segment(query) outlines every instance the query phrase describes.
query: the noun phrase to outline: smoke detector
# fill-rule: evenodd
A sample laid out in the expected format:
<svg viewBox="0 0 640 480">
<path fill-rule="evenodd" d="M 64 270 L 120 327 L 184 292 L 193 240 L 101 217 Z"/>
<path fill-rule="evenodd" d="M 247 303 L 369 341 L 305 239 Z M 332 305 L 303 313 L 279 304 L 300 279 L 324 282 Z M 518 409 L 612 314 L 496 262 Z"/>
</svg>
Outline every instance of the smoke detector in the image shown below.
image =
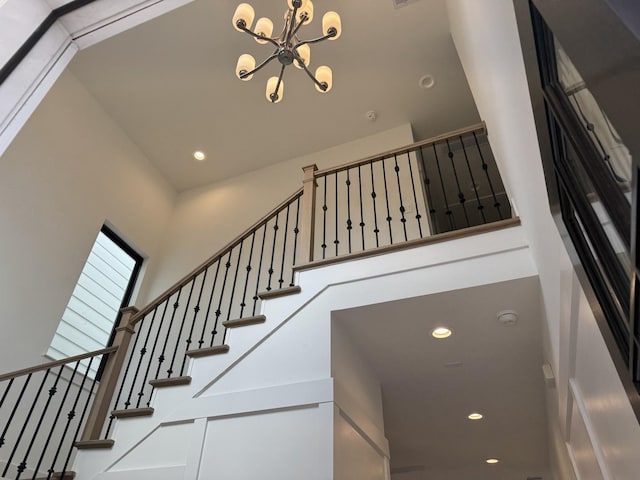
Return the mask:
<svg viewBox="0 0 640 480">
<path fill-rule="evenodd" d="M 418 1 L 419 0 L 392 0 L 394 5 L 394 8 L 400 8 L 406 6 L 411 3 Z"/>
<path fill-rule="evenodd" d="M 516 325 L 518 320 L 517 312 L 510 310 L 505 310 L 497 313 L 497 320 L 504 325 Z"/>
</svg>

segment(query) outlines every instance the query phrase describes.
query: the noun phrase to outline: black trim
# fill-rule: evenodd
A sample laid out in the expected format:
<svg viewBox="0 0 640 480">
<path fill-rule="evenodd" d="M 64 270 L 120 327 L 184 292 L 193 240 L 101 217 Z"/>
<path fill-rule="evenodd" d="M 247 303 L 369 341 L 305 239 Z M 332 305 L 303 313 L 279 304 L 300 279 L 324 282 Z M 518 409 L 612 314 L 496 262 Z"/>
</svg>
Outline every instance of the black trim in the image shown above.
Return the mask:
<svg viewBox="0 0 640 480">
<path fill-rule="evenodd" d="M 35 46 L 38 42 L 47 32 L 56 21 L 61 17 L 76 10 L 96 1 L 97 0 L 74 0 L 53 10 L 40 24 L 27 39 L 18 49 L 14 55 L 10 58 L 0 70 L 0 86 L 2 85 Z"/>
</svg>

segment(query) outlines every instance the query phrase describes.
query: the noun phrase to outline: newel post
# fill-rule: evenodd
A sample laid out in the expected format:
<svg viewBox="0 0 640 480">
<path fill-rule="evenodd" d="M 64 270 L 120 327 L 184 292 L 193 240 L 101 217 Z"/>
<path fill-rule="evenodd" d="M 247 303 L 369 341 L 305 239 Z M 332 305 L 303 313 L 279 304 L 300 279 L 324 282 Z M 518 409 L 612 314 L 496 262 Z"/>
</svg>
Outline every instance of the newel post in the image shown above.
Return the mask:
<svg viewBox="0 0 640 480">
<path fill-rule="evenodd" d="M 300 215 L 300 247 L 298 251 L 298 257 L 296 260 L 296 265 L 304 264 L 313 260 L 315 217 L 315 206 L 316 188 L 315 173 L 318 169 L 316 165 L 312 164 L 303 168 L 304 175 L 303 184 L 303 191 Z"/>
<path fill-rule="evenodd" d="M 126 307 L 121 310 L 122 315 L 118 326 L 115 330 L 115 335 L 112 346 L 118 346 L 117 350 L 109 355 L 106 361 L 105 367 L 89 413 L 81 439 L 81 441 L 94 440 L 99 439 L 106 419 L 110 411 L 113 397 L 122 368 L 127 354 L 130 341 L 135 331 L 131 319 L 139 310 L 135 307 Z"/>
</svg>

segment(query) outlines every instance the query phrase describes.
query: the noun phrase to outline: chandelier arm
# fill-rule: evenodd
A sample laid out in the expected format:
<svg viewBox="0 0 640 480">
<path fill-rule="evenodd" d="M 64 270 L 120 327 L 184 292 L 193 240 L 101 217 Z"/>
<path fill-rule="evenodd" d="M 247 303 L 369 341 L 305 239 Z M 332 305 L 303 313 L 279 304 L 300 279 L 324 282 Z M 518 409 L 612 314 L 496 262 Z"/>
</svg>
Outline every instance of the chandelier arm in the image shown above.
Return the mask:
<svg viewBox="0 0 640 480">
<path fill-rule="evenodd" d="M 324 91 L 326 91 L 327 85 L 323 82 L 319 82 L 316 78 L 307 67 L 302 60 L 302 58 L 298 55 L 296 51 L 294 49 L 294 55 L 299 64 L 307 74 L 318 87 Z"/>
<path fill-rule="evenodd" d="M 305 15 L 303 20 L 296 24 L 295 25 L 289 36 L 289 40 L 291 40 L 291 38 L 295 38 L 296 35 L 298 31 L 304 23 L 304 21 L 309 17 Z"/>
<path fill-rule="evenodd" d="M 291 14 L 290 15 L 290 21 L 286 27 L 287 31 L 285 38 L 285 44 L 289 44 L 291 40 L 295 33 L 299 29 L 302 22 L 296 25 L 296 16 L 298 9 L 298 7 L 294 5 L 293 11 L 290 10 Z"/>
<path fill-rule="evenodd" d="M 265 59 L 265 60 L 252 70 L 248 72 L 246 72 L 240 75 L 240 78 L 243 79 L 253 74 L 261 69 L 270 62 L 278 56 L 278 51 L 276 50 L 273 54 Z"/>
<path fill-rule="evenodd" d="M 275 40 L 269 37 L 264 36 L 257 34 L 251 30 L 242 25 L 238 24 L 238 28 L 239 28 L 246 33 L 255 38 L 260 40 L 264 40 L 271 43 L 271 44 L 277 48 L 281 47 L 280 46 Z"/>
<path fill-rule="evenodd" d="M 294 45 L 293 48 L 294 50 L 298 48 L 300 46 L 307 44 L 311 44 L 318 43 L 333 37 L 336 34 L 331 34 L 331 33 L 320 37 L 313 39 L 301 41 Z"/>
</svg>

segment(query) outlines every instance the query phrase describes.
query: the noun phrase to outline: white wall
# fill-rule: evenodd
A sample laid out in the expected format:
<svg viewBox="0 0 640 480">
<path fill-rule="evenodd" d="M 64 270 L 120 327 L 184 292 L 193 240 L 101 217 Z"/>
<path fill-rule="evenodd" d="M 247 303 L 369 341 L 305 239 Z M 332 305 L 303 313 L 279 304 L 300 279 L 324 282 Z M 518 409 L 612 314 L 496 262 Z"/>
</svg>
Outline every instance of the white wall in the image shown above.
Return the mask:
<svg viewBox="0 0 640 480">
<path fill-rule="evenodd" d="M 384 439 L 384 422 L 380 384 L 368 363 L 353 343 L 349 335 L 339 321 L 333 320 L 331 324 L 331 373 L 334 380 L 334 389 L 336 408 L 334 419 L 334 479 L 344 479 L 365 478 L 371 480 L 384 480 L 389 474 L 389 458 L 388 445 L 384 441 L 384 448 L 380 449 L 374 440 L 361 433 L 368 431 L 377 431 L 378 436 Z"/>
<path fill-rule="evenodd" d="M 320 169 L 352 161 L 412 143 L 413 138 L 410 124 L 406 124 L 396 128 L 312 154 L 289 160 L 249 173 L 180 194 L 167 232 L 163 252 L 163 259 L 148 298 L 150 300 L 208 258 L 302 186 L 302 167 L 315 163 Z"/>
<path fill-rule="evenodd" d="M 174 192 L 139 150 L 70 73 L 65 72 L 0 160 L 0 265 L 0 301 L 3 306 L 0 319 L 3 331 L 0 370 L 4 372 L 40 363 L 95 239 L 103 223 L 107 221 L 135 248 L 150 258 L 150 268 L 157 259 L 161 239 L 173 208 Z"/>
<path fill-rule="evenodd" d="M 449 0 L 448 5 L 452 34 L 480 114 L 487 124 L 491 144 L 506 187 L 517 208 L 539 270 L 547 322 L 546 331 L 548 338 L 547 360 L 556 372 L 558 415 L 562 431 L 570 453 L 574 447 L 571 436 L 571 385 L 578 387 L 583 408 L 579 415 L 586 426 L 593 449 L 606 478 L 625 479 L 636 478 L 640 460 L 632 452 L 640 449 L 640 427 L 632 411 L 589 307 L 577 309 L 580 303 L 572 300 L 574 295 L 583 295 L 573 276 L 571 264 L 549 210 L 540 156 L 512 0 Z M 567 452 L 557 452 L 556 458 L 562 458 Z M 579 326 L 572 329 L 572 321 L 577 321 Z"/>
</svg>

